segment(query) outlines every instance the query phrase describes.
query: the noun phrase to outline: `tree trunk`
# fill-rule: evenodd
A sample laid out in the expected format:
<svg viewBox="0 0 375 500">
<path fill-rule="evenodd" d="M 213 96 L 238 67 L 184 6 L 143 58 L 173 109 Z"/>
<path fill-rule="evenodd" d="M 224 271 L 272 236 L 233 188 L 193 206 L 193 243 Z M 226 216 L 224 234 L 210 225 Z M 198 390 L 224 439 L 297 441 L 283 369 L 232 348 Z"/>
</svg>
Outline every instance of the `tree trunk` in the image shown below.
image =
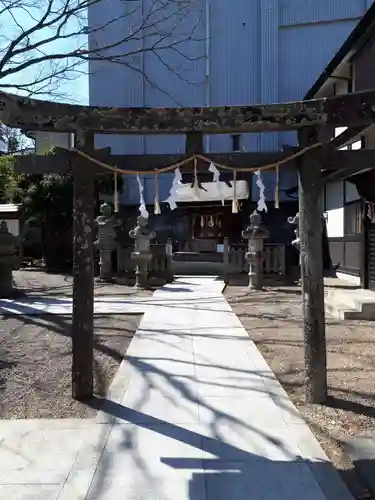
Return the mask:
<svg viewBox="0 0 375 500">
<path fill-rule="evenodd" d="M 72 331 L 72 349 L 73 353 L 72 368 L 72 392 L 73 398 L 81 401 L 93 395 L 93 336 L 94 324 L 93 320 L 94 306 L 94 256 L 93 237 L 95 188 L 93 175 L 86 160 L 75 157 L 73 166 L 74 182 L 74 196 L 73 219 L 74 228 L 73 247 L 74 256 L 73 261 L 73 308 Z"/>
<path fill-rule="evenodd" d="M 320 404 L 325 402 L 327 397 L 327 372 L 325 326 L 324 288 L 323 273 L 322 238 L 322 226 L 320 201 L 322 188 L 319 155 L 318 151 L 313 150 L 302 156 L 299 172 L 299 201 L 301 268 L 302 290 L 303 318 L 305 357 L 305 396 L 306 402 Z M 300 132 L 300 146 L 305 147 L 317 141 L 317 130 L 309 128 Z"/>
</svg>

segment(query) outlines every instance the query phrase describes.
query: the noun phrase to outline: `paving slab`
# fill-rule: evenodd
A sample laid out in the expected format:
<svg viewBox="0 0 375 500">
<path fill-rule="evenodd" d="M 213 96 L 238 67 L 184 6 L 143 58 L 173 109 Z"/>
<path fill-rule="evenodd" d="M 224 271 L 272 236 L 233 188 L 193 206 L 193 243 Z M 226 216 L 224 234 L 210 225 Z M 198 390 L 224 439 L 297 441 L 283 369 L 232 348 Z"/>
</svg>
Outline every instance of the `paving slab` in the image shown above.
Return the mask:
<svg viewBox="0 0 375 500">
<path fill-rule="evenodd" d="M 35 485 L 24 484 L 10 485 L 0 485 L 0 498 L 6 500 L 57 500 L 61 489 L 61 485 L 45 485 L 41 484 Z"/>
<path fill-rule="evenodd" d="M 23 484 L 60 484 L 64 482 L 79 451 L 86 433 L 91 432 L 95 425 L 93 421 L 89 420 L 68 419 L 64 420 L 26 420 L 0 421 L 0 485 Z"/>
<path fill-rule="evenodd" d="M 189 496 L 189 483 L 191 476 L 191 470 L 184 467 L 171 467 L 170 462 L 176 460 L 182 464 L 187 460 L 192 464 L 193 470 L 202 470 L 201 433 L 192 427 L 180 430 L 180 425 L 173 428 L 168 424 L 138 426 L 126 424 L 114 427 L 112 431 L 90 488 L 87 500 L 161 499 L 166 500 L 205 500 L 205 490 L 204 477 L 195 488 L 194 497 Z M 189 432 L 190 439 L 187 443 L 183 432 Z"/>
</svg>

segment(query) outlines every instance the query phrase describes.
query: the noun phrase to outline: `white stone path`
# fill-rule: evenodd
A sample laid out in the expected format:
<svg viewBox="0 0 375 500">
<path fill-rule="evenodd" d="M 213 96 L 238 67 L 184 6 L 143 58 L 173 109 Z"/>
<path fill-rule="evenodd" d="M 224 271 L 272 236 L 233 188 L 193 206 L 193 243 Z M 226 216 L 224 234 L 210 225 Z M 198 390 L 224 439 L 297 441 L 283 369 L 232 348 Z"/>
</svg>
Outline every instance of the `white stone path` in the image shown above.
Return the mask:
<svg viewBox="0 0 375 500">
<path fill-rule="evenodd" d="M 184 277 L 156 292 L 143 317 L 128 352 L 128 359 L 122 363 L 103 409 L 94 421 L 18 422 L 0 422 L 0 497 L 9 500 L 315 500 L 353 500 L 317 442 L 222 295 L 223 283 L 211 277 Z M 19 438 L 17 443 L 11 442 L 15 433 Z"/>
<path fill-rule="evenodd" d="M 38 315 L 43 314 L 66 315 L 72 315 L 72 298 L 68 297 L 41 298 L 30 297 L 25 298 L 13 299 L 0 299 L 0 315 Z M 96 297 L 94 301 L 94 314 L 133 314 L 144 313 L 148 306 L 153 303 L 153 297 L 124 297 L 126 298 L 109 296 L 107 297 Z"/>
</svg>

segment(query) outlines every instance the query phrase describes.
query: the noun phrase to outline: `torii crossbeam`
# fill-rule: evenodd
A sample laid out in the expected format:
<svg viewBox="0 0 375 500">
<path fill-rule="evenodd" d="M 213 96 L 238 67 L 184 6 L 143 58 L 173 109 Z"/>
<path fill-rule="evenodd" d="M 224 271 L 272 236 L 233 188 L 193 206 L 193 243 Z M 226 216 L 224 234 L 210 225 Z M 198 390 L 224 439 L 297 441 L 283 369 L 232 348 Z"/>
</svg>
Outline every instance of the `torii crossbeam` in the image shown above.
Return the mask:
<svg viewBox="0 0 375 500">
<path fill-rule="evenodd" d="M 25 130 L 41 130 L 55 132 L 67 132 L 82 131 L 103 133 L 148 134 L 182 134 L 194 131 L 199 131 L 205 134 L 244 133 L 299 129 L 308 126 L 345 126 L 349 123 L 354 126 L 370 125 L 375 120 L 375 90 L 312 100 L 268 105 L 180 108 L 125 108 L 114 107 L 110 108 L 73 105 L 26 98 L 6 93 L 0 92 L 0 119 L 5 125 Z"/>
</svg>

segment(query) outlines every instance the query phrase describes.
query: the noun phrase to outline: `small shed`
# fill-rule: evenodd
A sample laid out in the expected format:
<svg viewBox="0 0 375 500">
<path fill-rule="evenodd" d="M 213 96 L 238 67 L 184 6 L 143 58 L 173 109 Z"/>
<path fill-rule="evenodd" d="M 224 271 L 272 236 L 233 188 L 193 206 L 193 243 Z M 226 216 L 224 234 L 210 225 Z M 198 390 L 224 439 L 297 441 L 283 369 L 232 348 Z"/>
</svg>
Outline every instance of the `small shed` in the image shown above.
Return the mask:
<svg viewBox="0 0 375 500">
<path fill-rule="evenodd" d="M 0 204 L 0 221 L 5 221 L 7 224 L 9 232 L 18 238 L 18 250 L 19 262 L 21 262 L 23 253 L 22 242 L 22 237 L 21 214 L 21 208 L 19 204 L 11 204 Z"/>
<path fill-rule="evenodd" d="M 9 231 L 15 236 L 20 236 L 21 231 L 20 214 L 20 205 L 16 204 L 0 204 L 0 221 L 5 220 L 7 223 Z"/>
</svg>

